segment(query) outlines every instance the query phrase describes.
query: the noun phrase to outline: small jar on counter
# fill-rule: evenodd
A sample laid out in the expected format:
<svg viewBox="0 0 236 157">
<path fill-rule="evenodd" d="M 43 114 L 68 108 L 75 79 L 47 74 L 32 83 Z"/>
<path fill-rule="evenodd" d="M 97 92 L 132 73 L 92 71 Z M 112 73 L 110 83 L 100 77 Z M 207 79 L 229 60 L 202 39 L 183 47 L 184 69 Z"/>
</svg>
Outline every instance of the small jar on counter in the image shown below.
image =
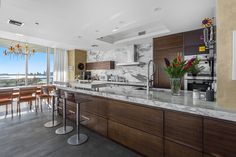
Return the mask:
<svg viewBox="0 0 236 157">
<path fill-rule="evenodd" d="M 193 99 L 199 99 L 200 97 L 200 93 L 197 89 L 193 89 Z"/>
</svg>

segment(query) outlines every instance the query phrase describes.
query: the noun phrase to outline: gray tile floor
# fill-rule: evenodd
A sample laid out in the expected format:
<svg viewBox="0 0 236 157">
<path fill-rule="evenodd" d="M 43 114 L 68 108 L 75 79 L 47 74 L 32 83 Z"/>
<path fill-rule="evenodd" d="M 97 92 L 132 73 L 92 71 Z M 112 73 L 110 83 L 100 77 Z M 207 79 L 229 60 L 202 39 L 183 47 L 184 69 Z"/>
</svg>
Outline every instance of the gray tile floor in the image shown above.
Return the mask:
<svg viewBox="0 0 236 157">
<path fill-rule="evenodd" d="M 16 114 L 13 118 L 9 117 L 0 119 L 0 157 L 139 157 L 141 156 L 132 151 L 118 144 L 95 133 L 85 128 L 82 128 L 82 132 L 87 134 L 89 136 L 89 140 L 84 144 L 80 146 L 72 146 L 68 145 L 66 141 L 71 135 L 75 134 L 75 131 L 67 135 L 55 135 L 55 128 L 44 128 L 43 126 L 45 122 L 49 121 L 51 117 L 51 113 L 46 109 L 43 113 L 39 112 L 37 115 L 35 112 L 29 112 L 27 108 L 24 114 L 19 118 Z M 73 123 L 69 122 L 70 125 L 74 125 Z"/>
</svg>

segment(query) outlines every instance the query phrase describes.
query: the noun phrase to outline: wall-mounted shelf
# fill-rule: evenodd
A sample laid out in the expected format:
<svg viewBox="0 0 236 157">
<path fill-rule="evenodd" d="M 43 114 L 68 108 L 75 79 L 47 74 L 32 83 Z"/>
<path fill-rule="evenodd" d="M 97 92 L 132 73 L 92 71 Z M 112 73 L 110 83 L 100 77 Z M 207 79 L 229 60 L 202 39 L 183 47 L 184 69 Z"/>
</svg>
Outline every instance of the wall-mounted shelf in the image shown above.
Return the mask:
<svg viewBox="0 0 236 157">
<path fill-rule="evenodd" d="M 115 62 L 113 61 L 103 61 L 99 62 L 92 62 L 86 63 L 86 70 L 106 70 L 115 69 Z"/>
</svg>

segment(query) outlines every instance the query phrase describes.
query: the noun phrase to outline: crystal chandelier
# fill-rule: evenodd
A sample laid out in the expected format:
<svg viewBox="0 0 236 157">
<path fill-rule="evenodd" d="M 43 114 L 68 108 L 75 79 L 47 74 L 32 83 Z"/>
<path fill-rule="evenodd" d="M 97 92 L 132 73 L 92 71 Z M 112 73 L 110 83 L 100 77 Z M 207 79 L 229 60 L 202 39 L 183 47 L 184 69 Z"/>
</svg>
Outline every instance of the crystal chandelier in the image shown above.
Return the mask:
<svg viewBox="0 0 236 157">
<path fill-rule="evenodd" d="M 34 48 L 30 49 L 28 45 L 29 44 L 24 44 L 22 45 L 18 43 L 19 44 L 14 45 L 16 46 L 11 46 L 6 50 L 3 51 L 3 55 L 5 56 L 10 55 L 15 55 L 20 56 L 27 55 L 31 56 L 32 55 L 36 52 Z"/>
</svg>

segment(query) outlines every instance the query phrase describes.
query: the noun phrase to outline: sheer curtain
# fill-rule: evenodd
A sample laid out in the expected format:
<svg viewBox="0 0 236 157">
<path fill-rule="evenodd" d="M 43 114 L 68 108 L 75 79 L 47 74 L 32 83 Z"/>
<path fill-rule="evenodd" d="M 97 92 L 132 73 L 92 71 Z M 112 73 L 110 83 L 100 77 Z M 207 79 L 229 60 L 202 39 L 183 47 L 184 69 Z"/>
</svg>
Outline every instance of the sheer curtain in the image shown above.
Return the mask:
<svg viewBox="0 0 236 157">
<path fill-rule="evenodd" d="M 68 55 L 66 50 L 60 49 L 55 48 L 54 51 L 54 81 L 63 82 L 67 82 L 68 80 Z"/>
</svg>

